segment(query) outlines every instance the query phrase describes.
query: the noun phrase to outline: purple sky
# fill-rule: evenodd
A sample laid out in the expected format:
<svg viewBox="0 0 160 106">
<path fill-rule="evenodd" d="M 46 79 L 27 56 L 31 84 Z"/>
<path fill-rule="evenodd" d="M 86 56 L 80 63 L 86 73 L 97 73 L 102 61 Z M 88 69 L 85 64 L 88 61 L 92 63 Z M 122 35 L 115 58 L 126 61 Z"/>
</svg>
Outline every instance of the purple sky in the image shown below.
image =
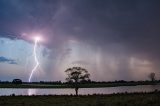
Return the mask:
<svg viewBox="0 0 160 106">
<path fill-rule="evenodd" d="M 40 62 L 40 66 L 33 75 L 32 81 L 51 80 L 60 80 L 64 81 L 66 76 L 64 72 L 68 67 L 79 66 L 86 68 L 91 75 L 92 80 L 108 81 L 117 80 L 147 80 L 149 73 L 154 72 L 156 73 L 156 78 L 159 79 L 160 71 L 160 35 L 160 16 L 159 12 L 160 8 L 160 1 L 156 0 L 99 0 L 46 0 L 0 0 L 0 80 L 11 80 L 15 78 L 20 78 L 24 81 L 27 81 L 30 73 L 35 64 L 33 53 L 34 42 L 32 38 L 37 34 L 41 34 L 43 41 L 39 42 L 37 50 L 37 54 Z"/>
</svg>

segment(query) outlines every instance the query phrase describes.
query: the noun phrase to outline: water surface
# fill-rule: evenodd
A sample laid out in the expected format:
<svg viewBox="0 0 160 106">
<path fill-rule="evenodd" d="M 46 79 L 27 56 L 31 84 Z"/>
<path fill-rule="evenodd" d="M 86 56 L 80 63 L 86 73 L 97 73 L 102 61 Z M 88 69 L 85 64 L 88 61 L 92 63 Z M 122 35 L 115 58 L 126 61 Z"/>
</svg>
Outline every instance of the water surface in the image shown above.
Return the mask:
<svg viewBox="0 0 160 106">
<path fill-rule="evenodd" d="M 111 94 L 116 93 L 133 92 L 149 92 L 153 91 L 157 89 L 158 90 L 160 90 L 160 85 L 140 85 L 136 86 L 128 86 L 112 87 L 96 88 L 80 88 L 79 90 L 79 94 L 83 95 L 92 94 Z M 13 94 L 18 95 L 64 95 L 64 94 L 66 95 L 75 94 L 75 93 L 74 89 L 65 88 L 59 89 L 25 89 L 17 88 L 19 89 L 15 88 L 1 88 L 0 91 L 0 96 L 5 95 L 9 95 Z"/>
</svg>

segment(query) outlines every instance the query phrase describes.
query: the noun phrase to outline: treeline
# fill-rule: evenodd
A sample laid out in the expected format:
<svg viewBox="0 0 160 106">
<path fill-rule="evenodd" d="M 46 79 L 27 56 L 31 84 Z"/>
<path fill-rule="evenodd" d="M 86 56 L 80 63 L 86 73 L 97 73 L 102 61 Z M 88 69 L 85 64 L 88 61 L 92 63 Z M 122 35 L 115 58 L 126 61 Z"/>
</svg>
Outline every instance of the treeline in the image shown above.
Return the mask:
<svg viewBox="0 0 160 106">
<path fill-rule="evenodd" d="M 147 80 L 143 81 L 130 81 L 120 80 L 117 80 L 113 81 L 92 81 L 89 83 L 100 84 L 113 83 L 154 83 L 152 82 L 160 83 L 160 80 L 151 81 Z"/>
<path fill-rule="evenodd" d="M 137 84 L 147 84 L 160 83 L 160 80 L 150 81 L 149 80 L 143 81 L 128 81 L 122 80 L 108 81 L 95 81 L 87 80 L 83 80 L 78 83 L 80 84 L 112 84 L 116 83 L 114 84 L 119 83 L 121 83 L 134 84 L 132 83 Z M 21 82 L 24 84 L 59 84 L 57 85 L 62 84 L 69 84 L 74 83 L 72 81 L 68 82 L 56 81 L 41 81 L 39 82 Z M 9 84 L 14 82 L 15 79 L 13 79 L 13 81 L 0 81 L 0 84 Z"/>
</svg>

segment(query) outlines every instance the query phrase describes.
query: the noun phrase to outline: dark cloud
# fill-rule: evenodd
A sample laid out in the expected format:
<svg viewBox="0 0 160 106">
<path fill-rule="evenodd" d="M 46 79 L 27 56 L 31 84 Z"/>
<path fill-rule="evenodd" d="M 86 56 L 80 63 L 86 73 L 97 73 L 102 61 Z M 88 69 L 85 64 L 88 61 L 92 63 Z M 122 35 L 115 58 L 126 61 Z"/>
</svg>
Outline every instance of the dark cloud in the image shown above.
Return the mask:
<svg viewBox="0 0 160 106">
<path fill-rule="evenodd" d="M 67 37 L 68 35 L 72 35 L 77 37 L 87 42 L 90 42 L 104 47 L 109 43 L 117 42 L 121 44 L 127 45 L 127 46 L 132 52 L 136 51 L 142 52 L 142 54 L 147 51 L 153 51 L 153 53 L 159 54 L 159 52 L 156 48 L 159 43 L 160 37 L 158 36 L 160 33 L 159 29 L 160 23 L 159 18 L 160 20 L 160 16 L 158 13 L 160 8 L 159 6 L 160 2 L 157 0 L 152 1 L 148 0 L 140 0 L 142 1 L 136 0 L 133 1 L 129 0 L 113 1 L 107 0 L 109 1 L 103 0 L 99 1 L 95 0 L 89 1 L 91 0 L 71 0 L 67 1 L 61 0 L 39 0 L 38 2 L 35 0 L 22 0 L 24 1 L 18 0 L 11 1 L 5 0 L 0 0 L 0 17 L 1 23 L 0 32 L 7 32 L 19 34 L 22 31 L 39 30 L 37 29 L 46 30 L 48 35 L 51 39 L 55 38 L 54 45 L 60 42 L 63 38 L 61 37 Z M 152 54 L 151 52 L 147 54 Z M 56 36 L 52 35 L 55 34 Z"/>
<path fill-rule="evenodd" d="M 40 32 L 44 33 L 44 38 L 48 39 L 48 42 L 44 44 L 53 51 L 56 53 L 52 53 L 45 50 L 43 52 L 43 56 L 54 57 L 59 57 L 62 62 L 66 57 L 70 57 L 70 54 L 74 51 L 66 46 L 67 42 L 74 39 L 87 45 L 91 45 L 95 51 L 99 48 L 101 48 L 103 57 L 105 57 L 100 60 L 105 60 L 106 55 L 109 53 L 113 55 L 117 58 L 124 56 L 126 58 L 118 60 L 123 62 L 120 65 L 119 70 L 125 70 L 126 74 L 123 75 L 129 77 L 130 74 L 128 66 L 129 61 L 128 58 L 132 57 L 136 57 L 143 60 L 147 59 L 153 62 L 158 66 L 160 59 L 160 41 L 160 29 L 159 31 L 160 23 L 160 16 L 159 12 L 160 8 L 160 1 L 158 0 L 107 0 L 66 0 L 68 1 L 62 0 L 16 0 L 12 1 L 6 0 L 0 0 L 0 33 L 7 33 L 15 35 L 19 35 L 23 32 Z M 74 63 L 86 64 L 89 62 L 78 60 Z M 0 35 L 7 36 L 2 34 Z"/>
<path fill-rule="evenodd" d="M 82 28 L 82 32 L 75 31 L 69 27 L 65 31 L 69 33 L 71 32 L 78 37 L 88 42 L 92 42 L 93 44 L 98 45 L 107 50 L 111 50 L 108 48 L 113 48 L 106 45 L 108 45 L 116 43 L 116 44 L 123 45 L 127 50 L 128 54 L 144 56 L 146 55 L 147 58 L 153 58 L 155 59 L 160 58 L 158 54 L 160 53 L 158 45 L 159 45 L 160 36 L 159 38 L 159 36 L 160 32 L 158 28 L 160 27 L 160 20 L 159 22 L 160 16 L 159 12 L 160 7 L 159 6 L 160 2 L 155 0 L 156 1 L 129 1 L 124 0 L 120 1 L 108 1 L 106 2 L 94 1 L 93 2 L 89 1 L 76 3 L 74 7 L 73 6 L 75 18 L 74 24 L 78 25 Z"/>
<path fill-rule="evenodd" d="M 16 64 L 18 63 L 14 60 L 6 58 L 7 57 L 0 56 L 0 63 L 5 63 L 12 64 Z"/>
</svg>

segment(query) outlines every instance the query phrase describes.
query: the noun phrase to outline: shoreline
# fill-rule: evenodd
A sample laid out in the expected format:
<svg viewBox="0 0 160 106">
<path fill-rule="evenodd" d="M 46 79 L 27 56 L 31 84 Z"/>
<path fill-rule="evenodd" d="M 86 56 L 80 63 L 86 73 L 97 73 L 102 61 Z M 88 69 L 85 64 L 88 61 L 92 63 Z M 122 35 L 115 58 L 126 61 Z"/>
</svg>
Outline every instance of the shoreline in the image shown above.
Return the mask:
<svg viewBox="0 0 160 106">
<path fill-rule="evenodd" d="M 92 94 L 79 94 L 78 97 L 83 96 L 85 97 L 86 96 L 106 96 L 121 95 L 133 95 L 137 94 L 135 95 L 148 94 L 160 94 L 160 90 L 159 90 L 155 89 L 157 90 L 146 92 L 141 91 L 143 92 L 125 92 L 115 93 L 109 94 L 105 94 L 101 93 L 103 94 L 98 93 Z M 31 95 L 15 95 L 14 93 L 10 95 L 1 95 L 0 97 L 16 97 L 14 96 L 19 97 L 30 97 L 34 96 L 33 97 L 40 96 L 44 97 L 42 96 L 58 96 L 56 97 L 60 96 L 64 96 L 73 97 L 71 96 L 76 97 L 77 97 L 75 94 L 64 94 L 60 95 L 52 94 L 44 95 L 46 94 L 42 95 L 33 95 L 35 94 Z"/>
<path fill-rule="evenodd" d="M 58 84 L 0 84 L 0 89 L 3 88 L 11 88 L 15 89 L 13 88 L 17 89 L 22 88 L 26 89 L 24 88 L 28 89 L 30 88 L 33 89 L 31 88 L 35 89 L 37 88 L 38 89 L 60 89 L 69 88 L 73 89 L 71 88 L 75 89 L 74 88 L 72 85 L 62 84 L 56 85 Z M 132 83 L 134 84 L 122 83 L 119 83 L 115 84 L 79 84 L 79 88 L 101 88 L 110 87 L 114 87 L 129 86 L 137 86 L 150 85 L 154 85 L 152 86 L 156 85 L 160 85 L 157 83 L 150 84 L 152 83 L 144 84 L 138 84 Z"/>
</svg>

